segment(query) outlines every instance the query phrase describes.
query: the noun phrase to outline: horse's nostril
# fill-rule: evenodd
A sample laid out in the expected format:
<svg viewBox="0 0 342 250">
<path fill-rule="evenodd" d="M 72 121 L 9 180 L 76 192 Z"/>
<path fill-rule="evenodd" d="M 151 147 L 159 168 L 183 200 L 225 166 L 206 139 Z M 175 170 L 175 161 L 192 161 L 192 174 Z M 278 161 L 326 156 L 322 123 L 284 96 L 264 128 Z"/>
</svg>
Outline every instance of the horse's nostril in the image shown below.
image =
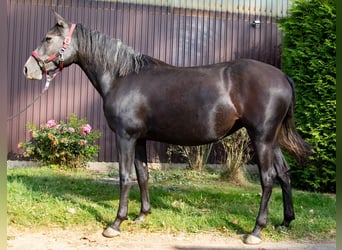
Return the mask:
<svg viewBox="0 0 342 250">
<path fill-rule="evenodd" d="M 24 70 L 24 75 L 26 76 L 27 75 L 27 71 L 28 71 L 26 66 L 25 65 L 23 72 Z"/>
</svg>

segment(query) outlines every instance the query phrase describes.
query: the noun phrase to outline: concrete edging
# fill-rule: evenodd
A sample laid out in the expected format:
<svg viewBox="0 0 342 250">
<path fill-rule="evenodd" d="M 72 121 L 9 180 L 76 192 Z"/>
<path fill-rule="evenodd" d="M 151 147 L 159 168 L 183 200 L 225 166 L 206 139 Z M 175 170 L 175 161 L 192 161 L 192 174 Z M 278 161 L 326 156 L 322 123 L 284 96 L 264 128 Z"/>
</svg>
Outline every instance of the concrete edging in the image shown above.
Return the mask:
<svg viewBox="0 0 342 250">
<path fill-rule="evenodd" d="M 103 172 L 109 172 L 112 170 L 118 170 L 119 166 L 118 162 L 88 162 L 88 169 Z M 180 169 L 186 169 L 187 164 L 183 163 L 148 163 L 149 169 L 154 170 L 159 170 Z M 39 167 L 42 165 L 38 162 L 32 161 L 7 160 L 7 169 L 20 168 Z M 208 168 L 215 172 L 218 172 L 222 170 L 222 164 L 207 164 Z M 256 165 L 246 165 L 245 168 L 246 171 L 251 174 L 256 174 L 258 171 Z"/>
</svg>

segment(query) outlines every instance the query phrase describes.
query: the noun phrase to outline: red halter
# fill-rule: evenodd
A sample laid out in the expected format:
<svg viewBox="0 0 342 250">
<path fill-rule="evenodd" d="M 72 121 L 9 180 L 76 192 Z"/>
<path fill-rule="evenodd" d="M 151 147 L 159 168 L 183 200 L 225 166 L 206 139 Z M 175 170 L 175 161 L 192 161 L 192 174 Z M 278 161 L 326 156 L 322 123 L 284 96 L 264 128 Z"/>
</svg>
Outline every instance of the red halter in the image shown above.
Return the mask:
<svg viewBox="0 0 342 250">
<path fill-rule="evenodd" d="M 57 58 L 59 59 L 59 67 L 58 65 L 59 71 L 62 71 L 63 67 L 64 57 L 64 53 L 65 51 L 68 47 L 71 41 L 72 34 L 76 26 L 76 24 L 71 24 L 71 25 L 68 36 L 66 37 L 60 50 L 56 53 L 50 56 L 46 59 L 45 60 L 41 59 L 36 51 L 32 51 L 32 56 L 36 59 L 38 63 L 45 75 L 49 76 L 46 68 L 46 64 L 52 62 Z M 57 72 L 52 75 L 51 80 L 56 76 Z"/>
</svg>

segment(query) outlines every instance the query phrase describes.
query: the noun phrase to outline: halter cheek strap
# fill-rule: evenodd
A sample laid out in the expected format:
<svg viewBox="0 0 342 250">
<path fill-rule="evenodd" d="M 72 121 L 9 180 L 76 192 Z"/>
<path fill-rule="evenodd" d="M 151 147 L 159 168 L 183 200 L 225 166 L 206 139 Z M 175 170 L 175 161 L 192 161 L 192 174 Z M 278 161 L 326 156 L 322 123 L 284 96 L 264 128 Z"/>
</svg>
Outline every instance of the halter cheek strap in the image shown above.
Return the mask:
<svg viewBox="0 0 342 250">
<path fill-rule="evenodd" d="M 63 67 L 64 57 L 64 53 L 71 41 L 72 34 L 76 26 L 76 24 L 72 24 L 70 28 L 68 36 L 66 37 L 60 50 L 56 53 L 50 56 L 45 60 L 41 59 L 36 51 L 32 51 L 32 56 L 37 60 L 38 64 L 46 76 L 46 83 L 44 88 L 40 94 L 28 105 L 22 110 L 16 114 L 11 116 L 6 121 L 11 120 L 27 110 L 35 102 L 43 95 L 48 88 L 51 81 L 54 79 L 58 72 L 62 71 Z M 46 64 L 50 62 L 54 62 L 55 58 L 59 58 L 59 71 L 54 72 L 51 76 L 49 73 L 46 68 Z"/>
<path fill-rule="evenodd" d="M 57 58 L 59 59 L 59 63 L 58 65 L 59 71 L 63 70 L 64 64 L 63 66 L 64 58 L 64 53 L 65 51 L 68 47 L 71 41 L 72 35 L 74 30 L 76 26 L 76 24 L 71 24 L 71 26 L 69 30 L 68 36 L 66 37 L 65 38 L 62 46 L 58 52 L 50 56 L 46 59 L 45 60 L 41 59 L 37 52 L 36 51 L 32 51 L 32 55 L 36 60 L 47 78 L 47 83 L 54 79 L 58 72 L 58 71 L 56 72 L 51 76 L 47 73 L 49 73 L 46 68 L 46 64 L 52 62 Z"/>
</svg>

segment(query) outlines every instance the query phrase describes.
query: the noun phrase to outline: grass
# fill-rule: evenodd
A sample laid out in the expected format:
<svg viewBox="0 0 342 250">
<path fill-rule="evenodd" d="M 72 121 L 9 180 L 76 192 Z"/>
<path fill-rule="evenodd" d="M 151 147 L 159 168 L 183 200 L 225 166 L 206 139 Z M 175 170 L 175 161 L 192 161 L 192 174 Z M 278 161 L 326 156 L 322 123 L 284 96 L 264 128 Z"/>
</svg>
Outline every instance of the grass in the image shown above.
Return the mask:
<svg viewBox="0 0 342 250">
<path fill-rule="evenodd" d="M 150 171 L 150 193 L 152 212 L 144 224 L 136 224 L 132 222 L 140 210 L 140 197 L 137 185 L 133 186 L 130 194 L 129 213 L 129 221 L 122 224 L 121 229 L 127 231 L 168 232 L 186 232 L 190 233 L 203 232 L 220 232 L 226 235 L 245 234 L 252 230 L 258 210 L 261 196 L 261 187 L 257 184 L 250 184 L 245 187 L 234 187 L 223 181 L 215 174 L 203 173 L 180 170 L 170 171 Z M 116 184 L 99 182 L 105 176 L 85 170 L 72 171 L 58 170 L 44 167 L 39 168 L 9 169 L 7 186 L 8 192 L 7 202 L 8 220 L 8 225 L 20 228 L 31 228 L 52 227 L 69 228 L 77 226 L 90 228 L 98 230 L 111 223 L 115 217 L 119 201 L 119 188 Z M 275 187 L 271 198 L 268 225 L 262 232 L 263 239 L 277 241 L 286 239 L 324 241 L 336 238 L 336 198 L 326 194 L 312 193 L 294 190 L 294 199 L 296 218 L 292 223 L 289 230 L 276 230 L 283 217 L 281 189 Z M 110 175 L 119 176 L 115 172 Z"/>
</svg>

